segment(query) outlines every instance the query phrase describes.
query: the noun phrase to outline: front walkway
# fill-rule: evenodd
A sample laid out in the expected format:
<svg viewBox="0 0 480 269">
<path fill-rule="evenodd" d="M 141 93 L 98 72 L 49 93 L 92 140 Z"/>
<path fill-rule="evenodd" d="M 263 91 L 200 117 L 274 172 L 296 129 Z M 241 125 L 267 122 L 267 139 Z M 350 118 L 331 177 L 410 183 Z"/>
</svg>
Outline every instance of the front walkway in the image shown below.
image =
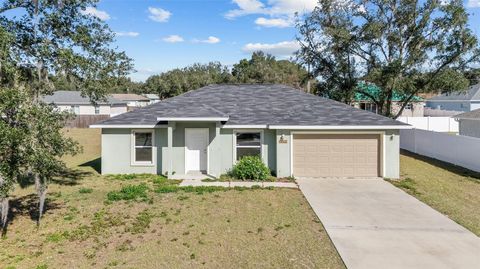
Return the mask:
<svg viewBox="0 0 480 269">
<path fill-rule="evenodd" d="M 480 268 L 480 240 L 477 236 L 438 212 L 399 189 L 380 179 L 298 179 L 298 183 L 302 192 L 323 224 L 338 251 L 348 268 L 447 268 Z"/>
<path fill-rule="evenodd" d="M 190 180 L 183 180 L 180 184 L 180 186 L 209 186 L 234 187 L 247 187 L 258 186 L 266 188 L 267 187 L 271 187 L 292 188 L 298 188 L 298 185 L 292 182 L 243 182 L 239 181 L 231 182 L 221 182 L 217 181 L 209 182 L 203 182 L 202 180 L 198 179 L 194 179 Z"/>
</svg>

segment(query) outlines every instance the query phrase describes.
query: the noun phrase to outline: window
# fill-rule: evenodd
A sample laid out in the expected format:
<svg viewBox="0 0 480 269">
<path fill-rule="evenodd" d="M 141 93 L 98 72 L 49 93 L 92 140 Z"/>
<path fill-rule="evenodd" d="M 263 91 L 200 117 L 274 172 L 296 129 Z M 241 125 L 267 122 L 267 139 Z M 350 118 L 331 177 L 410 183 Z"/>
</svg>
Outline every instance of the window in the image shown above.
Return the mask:
<svg viewBox="0 0 480 269">
<path fill-rule="evenodd" d="M 368 111 L 375 113 L 379 113 L 377 111 L 377 105 L 374 103 L 360 103 L 360 109 Z"/>
<path fill-rule="evenodd" d="M 236 146 L 235 150 L 236 154 L 236 161 L 240 160 L 243 156 L 257 156 L 261 157 L 261 132 L 236 132 Z"/>
<path fill-rule="evenodd" d="M 413 107 L 411 103 L 409 103 L 405 106 L 405 110 L 412 110 L 412 106 Z"/>
<path fill-rule="evenodd" d="M 70 108 L 70 112 L 74 114 L 79 115 L 80 113 L 80 107 L 77 105 L 72 105 Z"/>
<path fill-rule="evenodd" d="M 96 115 L 100 114 L 100 107 L 99 106 L 95 106 L 95 113 Z"/>
<path fill-rule="evenodd" d="M 134 145 L 133 154 L 133 164 L 153 164 L 153 131 L 134 131 L 133 134 Z"/>
</svg>

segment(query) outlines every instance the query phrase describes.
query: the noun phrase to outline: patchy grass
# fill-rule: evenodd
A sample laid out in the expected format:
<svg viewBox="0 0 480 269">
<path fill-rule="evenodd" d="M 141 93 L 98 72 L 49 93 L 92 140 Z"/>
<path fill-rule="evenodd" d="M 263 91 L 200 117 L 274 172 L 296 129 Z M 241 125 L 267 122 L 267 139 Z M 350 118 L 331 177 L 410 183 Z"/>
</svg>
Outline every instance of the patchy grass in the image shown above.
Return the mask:
<svg viewBox="0 0 480 269">
<path fill-rule="evenodd" d="M 448 216 L 453 220 L 467 228 L 478 236 L 480 236 L 480 173 L 476 173 L 463 168 L 421 156 L 406 152 L 402 152 L 401 159 L 401 181 L 390 180 L 391 183 L 407 192 L 437 210 Z"/>
<path fill-rule="evenodd" d="M 58 180 L 49 186 L 49 198 L 42 224 L 38 229 L 31 213 L 37 202 L 31 185 L 24 189 L 16 188 L 12 202 L 12 218 L 5 238 L 1 239 L 0 268 L 199 268 L 344 268 L 343 264 L 320 223 L 299 190 L 291 189 L 244 188 L 230 189 L 214 187 L 178 187 L 179 181 L 169 180 L 162 176 L 150 175 L 113 176 L 103 177 L 97 174 L 94 160 L 99 156 L 99 146 L 99 135 L 88 129 L 65 131 L 81 141 L 84 146 L 84 155 L 66 159 L 70 167 L 83 173 L 74 180 Z M 108 201 L 109 192 L 115 201 Z"/>
</svg>

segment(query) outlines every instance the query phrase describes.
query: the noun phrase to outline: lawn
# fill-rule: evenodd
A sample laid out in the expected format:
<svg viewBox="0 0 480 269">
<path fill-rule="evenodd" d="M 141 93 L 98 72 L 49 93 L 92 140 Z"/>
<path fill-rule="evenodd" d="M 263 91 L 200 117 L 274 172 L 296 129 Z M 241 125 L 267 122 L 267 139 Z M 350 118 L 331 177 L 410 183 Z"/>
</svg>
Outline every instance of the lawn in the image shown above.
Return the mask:
<svg viewBox="0 0 480 269">
<path fill-rule="evenodd" d="M 177 183 L 158 176 L 104 177 L 97 174 L 100 140 L 98 130 L 73 129 L 65 132 L 78 140 L 84 145 L 84 153 L 78 156 L 65 158 L 68 164 L 74 170 L 50 185 L 46 212 L 41 226 L 37 229 L 34 219 L 36 201 L 31 187 L 17 188 L 13 197 L 11 219 L 6 236 L 1 241 L 0 268 L 211 268 L 345 268 L 321 224 L 299 190 L 289 189 L 179 189 Z"/>
<path fill-rule="evenodd" d="M 480 236 L 480 174 L 449 164 L 403 151 L 401 158 L 401 181 L 390 181 L 395 185 L 403 189 L 423 202 L 449 217 L 453 220 L 467 228 L 478 236 Z"/>
</svg>

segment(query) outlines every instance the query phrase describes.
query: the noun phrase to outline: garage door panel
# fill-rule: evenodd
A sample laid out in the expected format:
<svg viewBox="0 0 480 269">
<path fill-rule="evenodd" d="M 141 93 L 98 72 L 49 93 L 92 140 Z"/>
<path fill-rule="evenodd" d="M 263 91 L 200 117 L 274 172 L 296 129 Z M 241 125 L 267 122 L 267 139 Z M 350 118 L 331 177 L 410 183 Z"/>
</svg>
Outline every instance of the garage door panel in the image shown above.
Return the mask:
<svg viewBox="0 0 480 269">
<path fill-rule="evenodd" d="M 341 134 L 337 135 L 331 134 L 295 134 L 293 144 L 293 173 L 295 176 L 312 177 L 375 177 L 379 175 L 379 140 L 379 135 L 369 134 Z"/>
</svg>

